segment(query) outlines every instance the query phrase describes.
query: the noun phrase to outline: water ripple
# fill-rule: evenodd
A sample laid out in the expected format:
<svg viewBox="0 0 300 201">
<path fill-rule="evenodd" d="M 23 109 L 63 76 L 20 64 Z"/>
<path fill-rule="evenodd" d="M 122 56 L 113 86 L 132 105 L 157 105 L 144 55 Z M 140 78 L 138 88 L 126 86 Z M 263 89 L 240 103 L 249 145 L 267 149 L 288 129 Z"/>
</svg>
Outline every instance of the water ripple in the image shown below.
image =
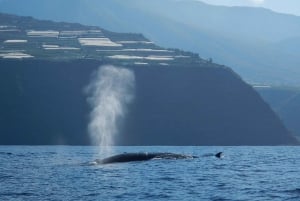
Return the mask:
<svg viewBox="0 0 300 201">
<path fill-rule="evenodd" d="M 300 147 L 116 147 L 120 153 L 126 152 L 151 151 L 164 151 L 201 156 L 205 153 L 216 153 L 221 150 L 225 153 L 225 157 L 221 160 L 214 157 L 203 157 L 193 160 L 160 160 L 130 163 L 92 166 L 82 165 L 85 161 L 91 161 L 96 158 L 101 158 L 97 155 L 95 147 L 28 147 L 0 147 L 0 200 L 180 200 L 255 200 L 277 201 L 286 200 L 296 201 L 300 200 L 300 192 L 299 183 L 300 179 L 299 170 L 300 162 L 298 154 Z"/>
</svg>

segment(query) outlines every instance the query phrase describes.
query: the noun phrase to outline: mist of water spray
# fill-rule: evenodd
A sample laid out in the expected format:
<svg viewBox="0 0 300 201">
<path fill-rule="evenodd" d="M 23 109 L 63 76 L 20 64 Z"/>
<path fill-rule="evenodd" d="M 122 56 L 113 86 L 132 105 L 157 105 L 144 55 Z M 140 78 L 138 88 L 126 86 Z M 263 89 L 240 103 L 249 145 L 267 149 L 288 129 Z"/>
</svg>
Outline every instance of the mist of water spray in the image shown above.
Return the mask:
<svg viewBox="0 0 300 201">
<path fill-rule="evenodd" d="M 103 156 L 107 155 L 112 154 L 113 150 L 113 146 L 119 132 L 118 127 L 119 122 L 125 117 L 126 109 L 128 104 L 133 100 L 134 96 L 134 92 L 135 78 L 134 74 L 131 70 L 123 68 L 112 66 L 102 66 L 97 71 L 87 89 L 88 95 L 89 93 L 88 101 L 92 108 L 90 116 L 90 122 L 88 126 L 89 133 L 93 144 L 100 146 L 100 154 Z"/>
</svg>

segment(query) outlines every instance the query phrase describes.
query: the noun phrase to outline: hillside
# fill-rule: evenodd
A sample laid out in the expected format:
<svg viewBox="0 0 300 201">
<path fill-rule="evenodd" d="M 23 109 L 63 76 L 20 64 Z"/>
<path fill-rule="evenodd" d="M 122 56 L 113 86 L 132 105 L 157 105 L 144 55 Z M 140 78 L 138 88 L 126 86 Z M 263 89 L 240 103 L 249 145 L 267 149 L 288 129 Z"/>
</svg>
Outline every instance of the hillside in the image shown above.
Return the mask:
<svg viewBox="0 0 300 201">
<path fill-rule="evenodd" d="M 49 21 L 39 21 L 35 20 L 31 17 L 19 17 L 12 15 L 0 14 L 0 39 L 1 43 L 0 50 L 0 57 L 5 58 L 25 58 L 48 59 L 60 60 L 79 59 L 93 59 L 105 61 L 112 65 L 116 60 L 118 64 L 135 64 L 140 61 L 148 61 L 143 64 L 158 64 L 165 65 L 172 64 L 176 65 L 184 62 L 208 63 L 208 61 L 202 60 L 195 54 L 174 49 L 167 49 L 159 47 L 140 34 L 122 34 L 111 32 L 92 26 L 85 26 L 78 24 L 56 23 Z"/>
<path fill-rule="evenodd" d="M 275 111 L 286 126 L 293 134 L 299 137 L 300 137 L 300 127 L 299 123 L 300 115 L 300 89 L 298 88 L 276 87 L 271 87 L 269 88 L 258 88 L 257 90 L 264 100 L 270 104 L 271 108 Z"/>
<path fill-rule="evenodd" d="M 145 0 L 104 0 L 100 1 L 94 0 L 87 1 L 77 0 L 54 0 L 50 1 L 44 0 L 29 0 L 22 2 L 15 0 L 1 0 L 0 5 L 0 11 L 25 15 L 31 15 L 39 18 L 63 21 L 79 22 L 91 25 L 97 25 L 110 30 L 120 32 L 132 32 L 143 33 L 148 38 L 158 44 L 167 47 L 174 47 L 194 52 L 207 59 L 212 57 L 215 62 L 231 66 L 246 81 L 250 83 L 259 83 L 275 85 L 288 85 L 299 86 L 300 71 L 298 67 L 300 63 L 298 47 L 300 32 L 300 17 L 276 13 L 267 9 L 240 7 L 212 6 L 199 1 L 189 0 L 182 1 L 170 0 L 155 0 L 151 1 Z"/>
<path fill-rule="evenodd" d="M 122 122 L 118 122 L 119 131 L 116 145 L 267 145 L 298 144 L 295 138 L 291 136 L 275 114 L 253 89 L 228 67 L 218 65 L 200 58 L 195 54 L 174 49 L 161 48 L 139 34 L 124 34 L 107 31 L 98 27 L 67 23 L 60 23 L 36 20 L 30 17 L 22 17 L 0 14 L 0 92 L 1 96 L 0 103 L 0 144 L 60 144 L 83 145 L 91 144 L 88 133 L 89 116 L 91 112 L 88 95 L 84 92 L 92 77 L 100 66 L 111 64 L 130 70 L 135 76 L 134 98 Z"/>
</svg>

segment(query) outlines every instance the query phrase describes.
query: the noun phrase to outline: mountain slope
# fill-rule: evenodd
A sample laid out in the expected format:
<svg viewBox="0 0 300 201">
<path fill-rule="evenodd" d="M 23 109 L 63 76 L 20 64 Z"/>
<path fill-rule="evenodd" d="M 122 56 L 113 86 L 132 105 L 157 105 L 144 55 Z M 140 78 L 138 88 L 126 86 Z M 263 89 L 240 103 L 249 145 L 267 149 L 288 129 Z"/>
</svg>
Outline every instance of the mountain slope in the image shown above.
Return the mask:
<svg viewBox="0 0 300 201">
<path fill-rule="evenodd" d="M 300 135 L 300 128 L 299 124 L 300 114 L 300 92 L 299 88 L 290 88 L 276 87 L 272 87 L 270 88 L 263 88 L 259 89 L 259 87 L 257 90 L 265 101 L 269 103 L 272 108 L 278 115 L 282 120 L 290 131 L 295 135 L 299 137 Z"/>
<path fill-rule="evenodd" d="M 300 63 L 299 51 L 289 51 L 295 46 L 300 36 L 300 17 L 276 13 L 265 9 L 258 8 L 236 7 L 212 6 L 198 1 L 188 0 L 183 1 L 167 0 L 163 1 L 155 0 L 151 1 L 143 0 L 110 0 L 96 1 L 68 0 L 64 1 L 30 0 L 21 3 L 14 0 L 3 0 L 0 4 L 0 11 L 34 16 L 45 19 L 74 21 L 99 26 L 115 31 L 124 32 L 136 32 L 144 34 L 153 41 L 163 46 L 180 48 L 198 53 L 205 58 L 213 58 L 214 61 L 231 66 L 237 72 L 247 81 L 253 83 L 263 83 L 279 85 L 300 85 L 299 77 L 300 71 L 298 67 Z"/>
<path fill-rule="evenodd" d="M 202 59 L 192 53 L 177 50 L 161 48 L 139 34 L 125 34 L 111 32 L 100 28 L 75 24 L 36 20 L 30 17 L 22 17 L 0 14 L 0 21 L 4 31 L 0 32 L 0 135 L 0 144 L 65 144 L 82 145 L 91 144 L 87 129 L 91 109 L 88 103 L 89 96 L 84 91 L 91 81 L 91 77 L 100 68 L 108 64 L 122 67 L 131 71 L 135 76 L 135 98 L 128 108 L 125 119 L 119 125 L 120 130 L 116 143 L 118 145 L 267 145 L 298 144 L 296 140 L 286 129 L 275 114 L 253 89 L 228 67 L 215 64 Z"/>
</svg>

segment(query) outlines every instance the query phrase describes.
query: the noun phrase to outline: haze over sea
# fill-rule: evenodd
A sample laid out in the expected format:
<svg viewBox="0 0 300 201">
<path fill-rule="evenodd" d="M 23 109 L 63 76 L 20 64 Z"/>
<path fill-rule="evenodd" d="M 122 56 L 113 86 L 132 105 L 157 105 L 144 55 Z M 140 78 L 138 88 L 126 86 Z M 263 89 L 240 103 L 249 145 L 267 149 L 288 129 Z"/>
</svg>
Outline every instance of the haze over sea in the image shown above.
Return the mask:
<svg viewBox="0 0 300 201">
<path fill-rule="evenodd" d="M 299 153 L 300 147 L 163 147 L 115 147 L 115 153 L 132 152 L 171 152 L 199 156 L 197 159 L 171 160 L 156 160 L 140 162 L 120 163 L 105 165 L 84 165 L 88 162 L 100 158 L 98 147 L 86 146 L 0 146 L 0 200 L 126 200 L 273 200 L 300 200 L 300 161 Z M 222 150 L 225 155 L 221 160 L 212 155 Z"/>
</svg>

